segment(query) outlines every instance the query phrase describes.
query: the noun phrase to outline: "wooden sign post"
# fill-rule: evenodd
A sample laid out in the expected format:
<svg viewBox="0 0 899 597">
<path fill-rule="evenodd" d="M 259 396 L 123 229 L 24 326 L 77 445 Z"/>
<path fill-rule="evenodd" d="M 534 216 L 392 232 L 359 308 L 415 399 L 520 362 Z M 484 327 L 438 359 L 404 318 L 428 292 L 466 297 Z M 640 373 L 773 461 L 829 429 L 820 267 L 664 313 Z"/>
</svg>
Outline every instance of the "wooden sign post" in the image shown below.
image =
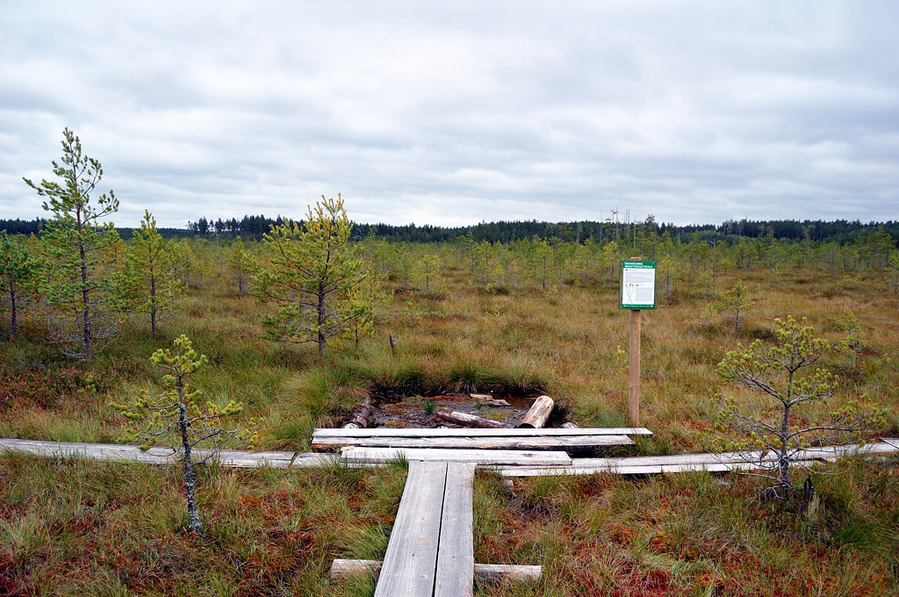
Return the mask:
<svg viewBox="0 0 899 597">
<path fill-rule="evenodd" d="M 640 414 L 640 378 L 641 356 L 641 325 L 642 309 L 655 309 L 655 261 L 622 261 L 620 309 L 630 309 L 628 380 L 628 422 L 635 427 L 639 426 Z"/>
</svg>

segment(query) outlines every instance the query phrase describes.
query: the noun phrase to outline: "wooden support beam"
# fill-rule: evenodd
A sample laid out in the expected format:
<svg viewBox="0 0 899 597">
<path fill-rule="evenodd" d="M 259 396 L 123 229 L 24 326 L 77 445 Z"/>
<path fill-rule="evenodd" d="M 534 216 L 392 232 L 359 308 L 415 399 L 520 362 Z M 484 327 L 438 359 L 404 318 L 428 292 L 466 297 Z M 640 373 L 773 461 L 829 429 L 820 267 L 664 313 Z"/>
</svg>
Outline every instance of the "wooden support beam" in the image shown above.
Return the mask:
<svg viewBox="0 0 899 597">
<path fill-rule="evenodd" d="M 542 574 L 542 566 L 536 565 L 490 564 L 482 564 L 474 563 L 474 575 L 478 580 L 492 582 L 500 582 L 505 579 L 516 581 L 538 581 Z M 362 574 L 374 574 L 380 571 L 382 564 L 381 560 L 341 559 L 335 559 L 332 563 L 329 576 L 333 580 L 339 581 Z"/>
</svg>

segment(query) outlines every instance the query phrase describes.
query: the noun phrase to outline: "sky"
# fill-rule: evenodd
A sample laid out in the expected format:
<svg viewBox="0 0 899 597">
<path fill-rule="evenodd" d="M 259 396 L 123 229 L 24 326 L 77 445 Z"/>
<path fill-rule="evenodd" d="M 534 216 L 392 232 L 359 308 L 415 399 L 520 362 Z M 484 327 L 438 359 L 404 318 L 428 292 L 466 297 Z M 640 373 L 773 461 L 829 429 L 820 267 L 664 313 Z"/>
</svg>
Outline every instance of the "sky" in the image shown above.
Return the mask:
<svg viewBox="0 0 899 597">
<path fill-rule="evenodd" d="M 135 227 L 148 209 L 161 227 L 185 227 L 188 221 L 261 215 L 300 219 L 319 198 L 342 195 L 348 215 L 356 222 L 456 226 L 496 221 L 655 220 L 677 224 L 720 223 L 729 219 L 802 219 L 882 221 L 899 219 L 899 2 L 803 0 L 452 1 L 254 0 L 25 2 L 0 0 L 0 219 L 43 217 L 42 200 L 21 179 L 53 179 L 51 161 L 61 159 L 62 130 L 69 127 L 81 140 L 85 154 L 101 161 L 105 174 L 98 191 L 113 189 L 121 205 L 112 222 Z"/>
</svg>

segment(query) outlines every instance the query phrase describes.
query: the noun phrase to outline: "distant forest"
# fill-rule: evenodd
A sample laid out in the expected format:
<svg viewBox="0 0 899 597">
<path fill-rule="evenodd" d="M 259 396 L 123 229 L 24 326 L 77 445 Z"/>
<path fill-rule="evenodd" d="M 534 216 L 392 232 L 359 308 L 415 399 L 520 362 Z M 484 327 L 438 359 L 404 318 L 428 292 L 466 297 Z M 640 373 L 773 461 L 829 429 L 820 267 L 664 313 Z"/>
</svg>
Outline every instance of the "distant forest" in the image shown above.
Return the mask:
<svg viewBox="0 0 899 597">
<path fill-rule="evenodd" d="M 508 243 L 519 240 L 556 238 L 564 241 L 581 243 L 589 239 L 599 242 L 624 239 L 652 230 L 660 235 L 668 232 L 671 237 L 681 240 L 696 236 L 701 240 L 732 237 L 762 238 L 770 235 L 774 238 L 792 241 L 810 240 L 842 243 L 855 242 L 859 236 L 865 236 L 878 229 L 888 232 L 895 242 L 899 242 L 899 221 L 876 222 L 804 220 L 728 220 L 717 226 L 712 224 L 679 226 L 668 223 L 656 223 L 651 216 L 645 220 L 633 222 L 589 221 L 552 223 L 528 221 L 482 223 L 465 227 L 446 227 L 427 225 L 354 224 L 353 237 L 358 240 L 369 237 L 398 242 L 446 242 L 469 236 L 476 241 Z M 224 220 L 201 217 L 196 221 L 189 221 L 185 229 L 159 228 L 160 233 L 166 236 L 240 236 L 244 238 L 258 238 L 272 226 L 283 223 L 285 219 L 280 216 L 274 219 L 259 215 Z M 0 229 L 10 234 L 37 234 L 44 226 L 44 220 L 37 218 L 33 220 L 0 220 Z M 116 227 L 120 235 L 129 237 L 133 228 Z"/>
</svg>

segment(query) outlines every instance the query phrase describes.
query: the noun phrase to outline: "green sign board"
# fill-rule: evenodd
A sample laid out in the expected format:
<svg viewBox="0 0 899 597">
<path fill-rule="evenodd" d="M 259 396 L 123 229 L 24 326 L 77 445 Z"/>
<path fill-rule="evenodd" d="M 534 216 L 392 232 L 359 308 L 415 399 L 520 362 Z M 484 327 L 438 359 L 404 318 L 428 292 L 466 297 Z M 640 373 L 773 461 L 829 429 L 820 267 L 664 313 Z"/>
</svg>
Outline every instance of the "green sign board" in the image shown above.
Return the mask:
<svg viewBox="0 0 899 597">
<path fill-rule="evenodd" d="M 652 261 L 622 261 L 620 309 L 655 309 L 655 297 L 656 263 Z"/>
</svg>

